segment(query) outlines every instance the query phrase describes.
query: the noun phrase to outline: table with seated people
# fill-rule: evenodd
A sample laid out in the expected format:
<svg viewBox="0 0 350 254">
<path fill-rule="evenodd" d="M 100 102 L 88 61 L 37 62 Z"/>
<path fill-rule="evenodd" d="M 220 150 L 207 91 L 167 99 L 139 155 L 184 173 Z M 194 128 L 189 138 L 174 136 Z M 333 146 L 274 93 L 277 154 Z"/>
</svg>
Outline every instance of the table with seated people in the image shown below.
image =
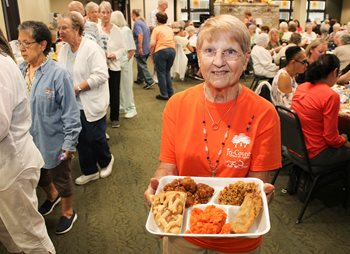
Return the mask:
<svg viewBox="0 0 350 254">
<path fill-rule="evenodd" d="M 340 104 L 341 102 L 340 110 L 338 116 L 338 125 L 339 133 L 341 133 L 346 134 L 349 139 L 350 135 L 350 101 L 349 97 L 350 93 L 350 89 L 346 86 L 339 85 L 335 85 L 332 87 L 340 96 Z"/>
</svg>

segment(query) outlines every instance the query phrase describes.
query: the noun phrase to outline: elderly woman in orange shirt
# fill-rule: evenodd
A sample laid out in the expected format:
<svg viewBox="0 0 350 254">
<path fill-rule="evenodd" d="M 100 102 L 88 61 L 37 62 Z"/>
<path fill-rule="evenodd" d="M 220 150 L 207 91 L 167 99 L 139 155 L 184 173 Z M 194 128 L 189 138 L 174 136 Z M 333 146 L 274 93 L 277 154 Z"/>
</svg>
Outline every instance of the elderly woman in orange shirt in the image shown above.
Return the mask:
<svg viewBox="0 0 350 254">
<path fill-rule="evenodd" d="M 274 186 L 270 184 L 270 171 L 281 167 L 281 148 L 279 119 L 273 105 L 240 83 L 240 76 L 247 66 L 250 56 L 250 38 L 248 30 L 242 21 L 230 15 L 223 15 L 209 19 L 204 23 L 198 36 L 197 44 L 199 61 L 205 82 L 174 95 L 168 102 L 163 112 L 163 122 L 160 157 L 160 164 L 144 194 L 149 203 L 152 196 L 155 192 L 161 177 L 169 175 L 184 176 L 227 177 L 256 177 L 265 182 L 264 187 L 269 199 L 273 192 Z M 259 253 L 262 238 L 195 238 L 169 237 L 164 239 L 163 253 L 173 254 L 216 253 Z M 245 140 L 245 145 L 237 145 L 237 140 Z"/>
<path fill-rule="evenodd" d="M 160 94 L 156 96 L 156 99 L 163 100 L 168 100 L 174 93 L 171 77 L 170 71 L 174 61 L 176 52 L 175 51 L 175 46 L 174 35 L 172 29 L 166 25 L 167 20 L 168 18 L 166 13 L 158 12 L 156 15 L 157 21 L 157 25 L 152 31 L 150 47 L 151 47 L 151 54 L 153 54 L 153 59 L 156 71 L 157 72 L 158 84 L 160 90 Z"/>
</svg>

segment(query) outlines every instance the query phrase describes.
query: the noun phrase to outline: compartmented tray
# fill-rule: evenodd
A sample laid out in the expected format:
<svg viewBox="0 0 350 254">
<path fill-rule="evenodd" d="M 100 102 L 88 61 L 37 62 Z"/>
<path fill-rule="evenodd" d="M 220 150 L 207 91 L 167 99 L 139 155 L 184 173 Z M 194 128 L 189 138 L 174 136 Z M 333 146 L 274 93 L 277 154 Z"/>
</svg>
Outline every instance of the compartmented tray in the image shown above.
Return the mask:
<svg viewBox="0 0 350 254">
<path fill-rule="evenodd" d="M 237 237 L 256 238 L 267 233 L 270 229 L 270 222 L 268 206 L 266 196 L 263 189 L 263 182 L 257 178 L 236 178 L 202 177 L 190 177 L 197 183 L 203 183 L 208 185 L 215 189 L 213 196 L 209 200 L 207 204 L 198 204 L 188 208 L 185 208 L 182 226 L 180 234 L 166 233 L 156 224 L 152 211 L 150 211 L 147 219 L 146 226 L 147 231 L 155 235 L 174 236 L 199 237 L 215 237 L 226 238 Z M 226 223 L 233 220 L 233 219 L 240 208 L 239 206 L 225 205 L 219 204 L 218 199 L 219 193 L 225 187 L 238 181 L 251 182 L 258 184 L 262 200 L 262 209 L 259 215 L 255 220 L 249 231 L 250 232 L 239 234 L 194 234 L 186 233 L 189 228 L 189 222 L 192 209 L 196 207 L 202 209 L 209 205 L 213 205 L 224 210 L 227 215 Z M 156 194 L 163 191 L 164 186 L 176 179 L 185 178 L 184 176 L 165 176 L 160 179 Z"/>
</svg>

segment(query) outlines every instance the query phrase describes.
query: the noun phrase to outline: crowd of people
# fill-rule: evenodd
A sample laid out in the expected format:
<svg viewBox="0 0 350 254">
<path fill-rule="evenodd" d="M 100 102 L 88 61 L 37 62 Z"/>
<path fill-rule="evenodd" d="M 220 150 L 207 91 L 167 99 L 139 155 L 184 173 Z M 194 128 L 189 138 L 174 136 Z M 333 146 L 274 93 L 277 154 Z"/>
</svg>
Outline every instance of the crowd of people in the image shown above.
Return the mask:
<svg viewBox="0 0 350 254">
<path fill-rule="evenodd" d="M 263 76 L 271 82 L 270 89 L 270 102 L 275 105 L 282 106 L 293 110 L 299 117 L 307 151 L 310 162 L 318 174 L 339 166 L 350 172 L 350 145 L 347 135 L 339 132 L 338 119 L 340 113 L 341 101 L 340 95 L 332 88 L 335 84 L 345 85 L 344 89 L 348 89 L 350 82 L 350 22 L 346 25 L 342 26 L 333 19 L 321 23 L 313 22 L 307 22 L 305 26 L 305 32 L 303 32 L 298 21 L 280 22 L 278 38 L 276 29 L 270 29 L 270 42 L 265 41 L 267 37 L 263 29 L 253 35 L 255 40 L 251 40 L 253 68 L 254 74 Z M 283 152 L 295 161 L 306 166 L 305 159 L 289 149 Z"/>
<path fill-rule="evenodd" d="M 113 10 L 109 1 L 102 1 L 99 5 L 90 1 L 85 7 L 78 1 L 69 2 L 66 14 L 59 15 L 57 21 L 58 41 L 52 41 L 52 34 L 47 25 L 39 21 L 23 21 L 18 28 L 19 33 L 17 44 L 9 44 L 0 30 L 0 89 L 0 151 L 2 177 L 0 181 L 0 196 L 3 203 L 0 212 L 0 240 L 10 253 L 56 253 L 47 232 L 43 216 L 50 214 L 57 205 L 61 204 L 61 214 L 55 230 L 56 234 L 63 234 L 70 231 L 79 216 L 73 205 L 73 183 L 81 185 L 109 176 L 112 172 L 115 159 L 108 144 L 107 123 L 113 128 L 120 128 L 122 113 L 127 120 L 137 115 L 133 92 L 134 83 L 147 90 L 158 84 L 159 94 L 154 98 L 168 102 L 163 112 L 160 163 L 144 195 L 149 203 L 161 177 L 165 175 L 227 177 L 254 177 L 262 179 L 268 200 L 273 198 L 274 186 L 270 184 L 270 172 L 281 167 L 281 144 L 279 118 L 273 104 L 294 109 L 300 116 L 309 154 L 315 163 L 326 163 L 325 158 L 339 158 L 350 155 L 349 142 L 337 132 L 337 122 L 332 120 L 339 110 L 339 96 L 329 87 L 337 82 L 345 84 L 350 83 L 350 25 L 343 27 L 333 19 L 320 24 L 307 22 L 304 33 L 299 21 L 281 22 L 278 28 L 257 25 L 251 12 L 246 11 L 244 21 L 230 15 L 214 16 L 196 28 L 192 22 L 177 21 L 169 25 L 167 13 L 168 0 L 158 0 L 158 6 L 150 15 L 151 23 L 147 25 L 138 8 L 131 11 L 132 29 L 128 24 L 122 12 Z M 218 253 L 259 253 L 262 237 L 242 239 L 231 238 L 219 239 L 164 237 L 163 253 L 197 253 L 205 249 Z M 186 55 L 187 75 L 205 81 L 180 93 L 174 93 L 172 68 L 179 51 Z M 271 83 L 272 104 L 256 94 L 240 82 L 241 77 L 249 68 L 257 75 L 266 77 Z M 70 163 L 77 151 L 81 173 L 73 182 Z M 46 199 L 39 207 L 35 189 L 38 184 L 46 194 Z M 231 140 L 241 136 L 250 141 L 246 145 L 238 147 Z M 137 65 L 136 81 L 133 80 L 133 57 Z M 57 49 L 57 62 L 52 59 L 51 48 Z M 148 69 L 149 57 L 154 62 L 154 71 Z M 12 196 L 23 198 L 20 205 L 13 201 Z M 317 101 L 313 100 L 315 94 L 319 95 Z M 202 135 L 188 135 L 197 132 Z M 228 150 L 238 150 L 234 154 Z"/>
</svg>

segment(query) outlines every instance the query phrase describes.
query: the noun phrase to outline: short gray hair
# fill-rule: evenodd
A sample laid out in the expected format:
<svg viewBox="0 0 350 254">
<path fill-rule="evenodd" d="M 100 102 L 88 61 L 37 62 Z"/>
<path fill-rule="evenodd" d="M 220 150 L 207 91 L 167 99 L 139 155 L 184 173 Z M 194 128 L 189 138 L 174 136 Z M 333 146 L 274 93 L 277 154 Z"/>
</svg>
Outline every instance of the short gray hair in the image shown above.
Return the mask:
<svg viewBox="0 0 350 254">
<path fill-rule="evenodd" d="M 60 15 L 62 16 L 58 19 L 69 18 L 67 19 L 71 20 L 72 26 L 72 28 L 78 30 L 80 36 L 82 36 L 84 29 L 84 19 L 82 15 L 78 12 L 77 11 L 73 11 L 71 12 L 66 14 Z"/>
<path fill-rule="evenodd" d="M 341 27 L 342 26 L 338 23 L 335 23 L 333 26 L 333 30 L 336 29 L 338 29 L 338 31 Z"/>
<path fill-rule="evenodd" d="M 269 41 L 269 35 L 265 33 L 261 33 L 257 35 L 256 38 L 256 45 L 261 46 L 265 48 L 267 45 Z"/>
<path fill-rule="evenodd" d="M 191 26 L 187 26 L 185 29 L 186 32 L 191 32 L 195 33 L 196 29 L 193 25 L 189 25 Z"/>
<path fill-rule="evenodd" d="M 340 41 L 342 45 L 346 45 L 350 44 L 350 34 L 344 33 L 340 36 Z"/>
<path fill-rule="evenodd" d="M 222 15 L 207 19 L 203 24 L 198 35 L 197 46 L 198 49 L 201 49 L 204 41 L 206 40 L 210 42 L 214 40 L 219 35 L 224 34 L 229 37 L 229 39 L 237 42 L 240 46 L 244 54 L 250 53 L 250 37 L 249 32 L 245 24 L 239 19 L 232 15 Z"/>
<path fill-rule="evenodd" d="M 111 12 L 113 11 L 112 8 L 111 3 L 107 1 L 102 1 L 99 6 L 99 10 L 100 12 L 102 8 L 105 8 Z"/>
<path fill-rule="evenodd" d="M 118 11 L 114 11 L 113 13 L 112 11 L 111 18 L 110 22 L 115 25 L 119 27 L 123 27 L 128 25 L 126 21 L 122 12 Z"/>
<path fill-rule="evenodd" d="M 158 6 L 159 6 L 163 4 L 168 4 L 168 1 L 166 0 L 158 0 Z"/>
<path fill-rule="evenodd" d="M 282 22 L 279 24 L 279 28 L 285 27 L 283 28 L 288 28 L 288 26 L 287 22 L 283 22 L 285 21 Z"/>
<path fill-rule="evenodd" d="M 70 12 L 75 11 L 79 12 L 80 14 L 84 16 L 85 15 L 85 11 L 84 7 L 82 3 L 78 1 L 71 1 L 68 5 L 68 9 Z"/>
<path fill-rule="evenodd" d="M 97 3 L 93 2 L 89 2 L 85 7 L 86 12 L 90 12 L 93 8 L 94 7 L 96 7 L 98 10 L 99 7 Z"/>
</svg>

